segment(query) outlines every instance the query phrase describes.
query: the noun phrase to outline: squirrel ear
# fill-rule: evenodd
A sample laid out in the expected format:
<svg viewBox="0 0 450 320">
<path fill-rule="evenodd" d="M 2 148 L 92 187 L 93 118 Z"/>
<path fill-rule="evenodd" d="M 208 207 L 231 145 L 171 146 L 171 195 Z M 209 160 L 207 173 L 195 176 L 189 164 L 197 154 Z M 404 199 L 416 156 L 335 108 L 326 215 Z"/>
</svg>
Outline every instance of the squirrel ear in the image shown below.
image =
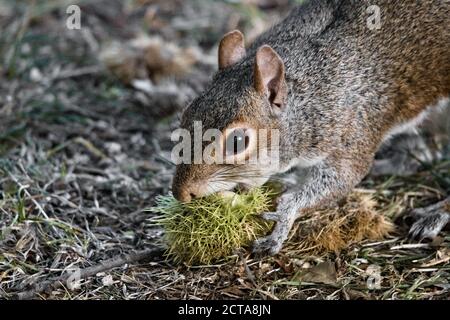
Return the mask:
<svg viewBox="0 0 450 320">
<path fill-rule="evenodd" d="M 234 64 L 244 57 L 246 53 L 243 34 L 238 30 L 234 30 L 224 35 L 219 45 L 219 69 L 221 70 L 230 66 Z"/>
<path fill-rule="evenodd" d="M 267 96 L 272 106 L 278 107 L 278 111 L 283 107 L 285 99 L 287 95 L 287 89 L 285 79 L 285 69 L 284 64 L 280 56 L 268 45 L 264 45 L 257 50 L 254 71 L 254 87 L 259 93 Z"/>
</svg>

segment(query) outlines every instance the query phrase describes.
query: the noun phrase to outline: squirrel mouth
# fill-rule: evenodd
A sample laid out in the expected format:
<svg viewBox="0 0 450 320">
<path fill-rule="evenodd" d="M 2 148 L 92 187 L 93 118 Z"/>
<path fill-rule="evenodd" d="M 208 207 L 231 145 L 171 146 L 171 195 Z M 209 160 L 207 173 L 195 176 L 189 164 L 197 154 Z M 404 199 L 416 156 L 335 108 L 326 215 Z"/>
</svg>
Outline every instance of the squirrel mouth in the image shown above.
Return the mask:
<svg viewBox="0 0 450 320">
<path fill-rule="evenodd" d="M 226 190 L 218 191 L 217 194 L 223 197 L 230 197 L 235 195 L 238 194 L 247 192 L 250 188 L 248 185 L 243 184 L 239 184 L 229 190 Z"/>
<path fill-rule="evenodd" d="M 251 190 L 251 186 L 247 184 L 243 183 L 238 183 L 231 191 L 235 192 L 236 193 L 247 192 L 250 188 Z"/>
</svg>

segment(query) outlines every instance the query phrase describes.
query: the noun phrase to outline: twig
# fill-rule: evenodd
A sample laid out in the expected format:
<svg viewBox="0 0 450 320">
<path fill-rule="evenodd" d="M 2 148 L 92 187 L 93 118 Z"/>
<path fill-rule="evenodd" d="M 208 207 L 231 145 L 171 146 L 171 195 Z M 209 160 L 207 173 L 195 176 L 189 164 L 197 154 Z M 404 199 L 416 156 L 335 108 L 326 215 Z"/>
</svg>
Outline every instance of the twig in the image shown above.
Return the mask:
<svg viewBox="0 0 450 320">
<path fill-rule="evenodd" d="M 155 247 L 149 249 L 120 255 L 107 260 L 103 261 L 96 265 L 83 269 L 81 269 L 77 275 L 77 280 L 84 279 L 95 275 L 98 273 L 102 272 L 128 264 L 138 262 L 147 259 L 162 257 L 164 250 L 163 248 Z M 34 284 L 32 288 L 26 291 L 20 292 L 15 294 L 15 298 L 23 300 L 28 300 L 45 291 L 57 289 L 65 284 L 70 279 L 71 275 L 67 273 L 61 276 Z"/>
<path fill-rule="evenodd" d="M 416 243 L 418 244 L 412 243 L 414 244 L 404 244 L 391 247 L 390 250 L 408 249 L 429 248 L 431 246 L 427 243 Z"/>
<path fill-rule="evenodd" d="M 365 248 L 367 247 L 371 247 L 381 245 L 390 244 L 388 243 L 393 243 L 397 242 L 400 238 L 397 237 L 395 238 L 383 241 L 367 243 L 368 244 L 364 244 L 361 246 Z M 394 246 L 393 248 L 395 248 Z"/>
<path fill-rule="evenodd" d="M 243 265 L 248 278 L 252 283 L 255 287 L 258 287 L 256 283 L 254 274 L 253 273 L 249 267 L 245 258 L 240 250 L 236 250 L 236 252 Z"/>
<path fill-rule="evenodd" d="M 74 143 L 75 142 L 83 146 L 95 156 L 102 159 L 106 159 L 108 158 L 101 150 L 96 147 L 95 147 L 93 143 L 87 140 L 82 137 L 78 137 L 74 139 Z"/>
<path fill-rule="evenodd" d="M 70 78 L 75 78 L 84 76 L 94 74 L 100 73 L 103 69 L 102 67 L 96 66 L 86 66 L 88 67 L 83 67 L 78 69 L 72 70 L 66 70 L 62 71 L 58 74 L 53 77 L 52 80 L 64 80 Z"/>
</svg>

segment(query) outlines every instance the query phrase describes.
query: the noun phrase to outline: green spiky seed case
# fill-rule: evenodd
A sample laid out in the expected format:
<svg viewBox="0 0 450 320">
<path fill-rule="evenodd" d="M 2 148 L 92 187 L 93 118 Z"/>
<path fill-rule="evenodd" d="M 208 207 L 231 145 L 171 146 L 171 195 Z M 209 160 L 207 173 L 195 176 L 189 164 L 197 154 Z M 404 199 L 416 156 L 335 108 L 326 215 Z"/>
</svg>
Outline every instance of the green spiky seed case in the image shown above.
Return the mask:
<svg viewBox="0 0 450 320">
<path fill-rule="evenodd" d="M 226 197 L 215 194 L 203 198 L 195 199 L 188 203 L 181 203 L 171 195 L 157 197 L 156 206 L 151 208 L 150 211 L 161 214 L 157 218 L 153 219 L 153 223 L 162 226 L 165 231 L 165 242 L 168 247 L 168 256 L 177 262 L 183 262 L 189 265 L 196 265 L 200 264 L 207 265 L 231 255 L 235 249 L 249 246 L 256 239 L 268 233 L 271 229 L 273 224 L 261 218 L 260 214 L 270 210 L 273 202 L 274 192 L 266 187 L 258 187 L 245 192 Z"/>
</svg>

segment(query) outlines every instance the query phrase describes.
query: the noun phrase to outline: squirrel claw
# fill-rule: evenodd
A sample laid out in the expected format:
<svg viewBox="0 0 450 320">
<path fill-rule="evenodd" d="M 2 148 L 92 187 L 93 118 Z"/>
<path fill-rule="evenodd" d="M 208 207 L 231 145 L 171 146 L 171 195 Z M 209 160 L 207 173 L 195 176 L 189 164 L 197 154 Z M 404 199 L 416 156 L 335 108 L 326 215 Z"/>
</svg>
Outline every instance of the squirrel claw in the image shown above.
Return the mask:
<svg viewBox="0 0 450 320">
<path fill-rule="evenodd" d="M 435 238 L 445 226 L 449 220 L 447 214 L 435 213 L 437 214 L 432 214 L 428 216 L 420 218 L 411 225 L 408 236 L 409 240 L 416 240 L 421 241 L 425 239 L 429 239 L 431 240 Z"/>
<path fill-rule="evenodd" d="M 411 240 L 416 240 L 421 241 L 427 239 L 433 240 L 439 233 L 446 223 L 443 223 L 443 219 L 438 215 L 432 215 L 430 216 L 421 218 L 413 223 L 409 231 L 408 238 Z"/>
<path fill-rule="evenodd" d="M 252 251 L 254 253 L 267 253 L 270 255 L 274 255 L 278 253 L 281 249 L 282 245 L 282 241 L 277 241 L 277 240 L 271 233 L 271 235 L 255 240 Z"/>
<path fill-rule="evenodd" d="M 264 219 L 269 220 L 276 221 L 276 224 L 271 234 L 265 237 L 260 238 L 256 240 L 253 245 L 253 253 L 267 253 L 270 255 L 275 255 L 281 250 L 283 243 L 287 238 L 290 230 L 290 225 L 284 221 L 280 219 L 280 215 L 275 212 L 270 212 L 262 215 Z"/>
<path fill-rule="evenodd" d="M 414 220 L 410 228 L 408 237 L 412 240 L 418 240 L 420 241 L 426 239 L 434 239 L 446 225 L 446 224 L 450 222 L 450 215 L 447 211 L 447 206 L 450 202 L 448 197 L 448 199 L 433 205 L 424 208 L 420 208 L 412 210 L 408 216 Z"/>
</svg>

